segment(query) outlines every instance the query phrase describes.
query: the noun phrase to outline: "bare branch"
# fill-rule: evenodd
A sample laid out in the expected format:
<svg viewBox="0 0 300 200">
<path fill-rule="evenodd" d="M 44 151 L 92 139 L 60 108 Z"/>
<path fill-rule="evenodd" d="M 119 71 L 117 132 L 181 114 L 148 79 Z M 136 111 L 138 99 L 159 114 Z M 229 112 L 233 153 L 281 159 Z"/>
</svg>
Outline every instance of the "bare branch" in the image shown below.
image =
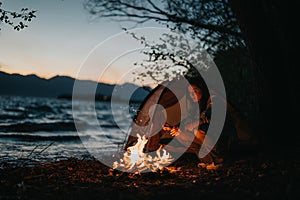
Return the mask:
<svg viewBox="0 0 300 200">
<path fill-rule="evenodd" d="M 91 14 L 114 19 L 118 21 L 130 21 L 139 24 L 152 20 L 165 25 L 172 30 L 177 30 L 183 33 L 189 33 L 198 38 L 206 43 L 205 45 L 214 51 L 220 47 L 224 47 L 243 42 L 242 35 L 236 20 L 230 7 L 227 0 L 201 0 L 197 1 L 187 0 L 167 0 L 159 2 L 152 0 L 141 1 L 133 0 L 86 0 L 84 6 Z"/>
</svg>

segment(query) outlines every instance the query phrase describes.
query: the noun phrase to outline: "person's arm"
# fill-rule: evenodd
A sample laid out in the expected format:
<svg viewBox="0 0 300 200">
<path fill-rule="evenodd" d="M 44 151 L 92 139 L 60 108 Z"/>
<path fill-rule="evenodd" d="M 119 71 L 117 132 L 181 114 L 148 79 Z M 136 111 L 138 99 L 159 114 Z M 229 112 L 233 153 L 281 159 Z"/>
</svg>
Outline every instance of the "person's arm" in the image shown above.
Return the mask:
<svg viewBox="0 0 300 200">
<path fill-rule="evenodd" d="M 188 124 L 183 128 L 188 131 L 192 131 L 198 128 L 198 127 L 201 123 L 201 120 L 197 121 L 196 121 L 192 123 Z"/>
<path fill-rule="evenodd" d="M 186 148 L 182 147 L 176 147 L 169 145 L 165 145 L 164 148 L 166 150 L 169 152 L 185 152 L 186 150 Z"/>
</svg>

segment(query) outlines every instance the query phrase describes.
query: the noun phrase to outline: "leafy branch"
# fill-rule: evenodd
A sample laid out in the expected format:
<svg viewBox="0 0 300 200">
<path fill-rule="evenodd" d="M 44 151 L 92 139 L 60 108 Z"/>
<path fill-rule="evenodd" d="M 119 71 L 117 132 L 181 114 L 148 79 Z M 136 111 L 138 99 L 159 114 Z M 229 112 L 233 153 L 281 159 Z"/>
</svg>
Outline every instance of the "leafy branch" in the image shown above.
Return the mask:
<svg viewBox="0 0 300 200">
<path fill-rule="evenodd" d="M 29 26 L 27 24 L 27 22 L 33 21 L 31 20 L 36 17 L 35 13 L 37 12 L 34 10 L 30 10 L 27 8 L 23 8 L 18 12 L 14 11 L 6 10 L 2 8 L 2 2 L 0 2 L 0 26 L 3 22 L 3 24 L 6 24 L 12 27 L 14 28 L 12 29 L 19 31 Z M 0 29 L 1 31 L 1 26 Z"/>
</svg>

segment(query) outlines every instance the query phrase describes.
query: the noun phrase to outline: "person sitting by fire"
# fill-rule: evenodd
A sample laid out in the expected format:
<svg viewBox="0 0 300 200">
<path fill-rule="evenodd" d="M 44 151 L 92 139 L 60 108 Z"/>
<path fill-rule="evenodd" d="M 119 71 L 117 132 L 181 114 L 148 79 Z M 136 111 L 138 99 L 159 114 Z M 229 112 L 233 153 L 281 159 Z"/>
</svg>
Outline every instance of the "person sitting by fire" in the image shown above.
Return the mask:
<svg viewBox="0 0 300 200">
<path fill-rule="evenodd" d="M 208 143 L 210 138 L 206 135 L 210 122 L 211 118 L 212 98 L 215 97 L 210 95 L 207 87 L 204 81 L 198 81 L 191 82 L 187 89 L 187 104 L 188 116 L 176 126 L 171 127 L 166 124 L 162 129 L 162 131 L 168 132 L 171 137 L 176 140 L 179 144 L 174 146 L 169 145 L 165 145 L 166 149 L 171 152 L 178 152 L 185 150 L 186 153 L 192 153 L 198 155 L 200 148 L 207 148 L 204 146 L 204 139 L 206 139 Z M 201 158 L 201 161 L 207 163 L 222 163 L 223 161 L 224 150 L 224 146 L 228 145 L 228 141 L 221 139 L 204 158 Z M 234 127 L 227 118 L 225 128 L 230 126 L 231 130 L 230 131 L 234 133 L 235 132 Z M 220 138 L 224 138 L 222 134 Z"/>
</svg>

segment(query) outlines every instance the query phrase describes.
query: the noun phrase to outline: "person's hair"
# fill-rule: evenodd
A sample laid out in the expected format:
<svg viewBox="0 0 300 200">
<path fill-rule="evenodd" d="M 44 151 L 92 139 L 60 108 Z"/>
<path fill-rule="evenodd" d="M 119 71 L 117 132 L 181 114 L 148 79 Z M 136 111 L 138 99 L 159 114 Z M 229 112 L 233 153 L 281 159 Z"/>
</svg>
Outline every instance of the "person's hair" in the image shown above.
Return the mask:
<svg viewBox="0 0 300 200">
<path fill-rule="evenodd" d="M 189 84 L 192 85 L 196 86 L 197 87 L 201 90 L 202 96 L 202 97 L 199 103 L 200 109 L 200 111 L 202 111 L 206 109 L 207 103 L 208 100 L 210 96 L 208 88 L 203 78 L 201 77 L 194 77 L 194 78 L 189 80 Z M 187 95 L 188 99 L 191 100 L 191 99 L 190 95 Z"/>
</svg>

